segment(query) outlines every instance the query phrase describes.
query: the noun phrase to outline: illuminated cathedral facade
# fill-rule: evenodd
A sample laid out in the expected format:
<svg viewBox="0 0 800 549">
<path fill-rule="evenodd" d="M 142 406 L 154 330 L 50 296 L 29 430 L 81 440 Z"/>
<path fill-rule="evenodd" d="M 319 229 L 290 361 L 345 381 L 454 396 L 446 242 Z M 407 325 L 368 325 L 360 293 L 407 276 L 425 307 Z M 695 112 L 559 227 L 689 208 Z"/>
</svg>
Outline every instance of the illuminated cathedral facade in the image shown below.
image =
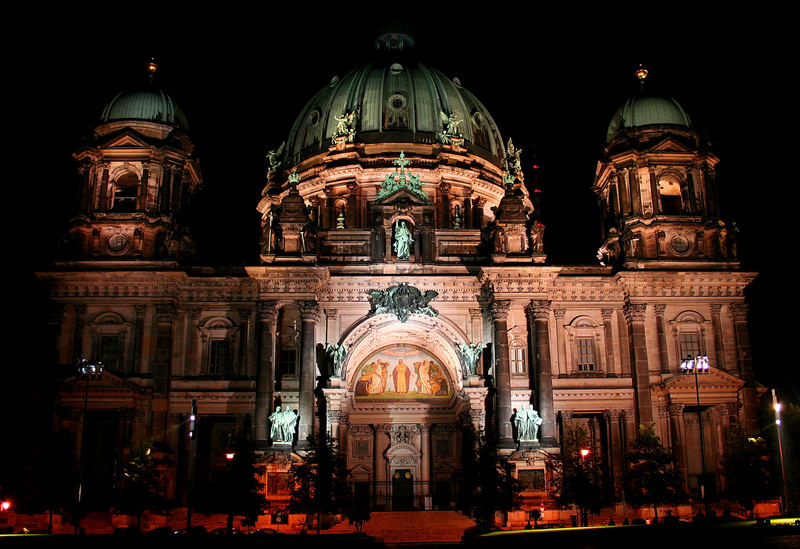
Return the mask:
<svg viewBox="0 0 800 549">
<path fill-rule="evenodd" d="M 311 436 L 325 431 L 345 454 L 353 491 L 377 510 L 453 508 L 462 479 L 465 432 L 485 432 L 514 466 L 526 509 L 553 502 L 546 454 L 559 454 L 566 430 L 581 426 L 607 474 L 610 502 L 621 499 L 625 454 L 640 424 L 653 423 L 662 442 L 674 451 L 688 492 L 721 488 L 719 470 L 726 433 L 733 423 L 756 433 L 758 388 L 751 365 L 744 291 L 756 274 L 739 270 L 734 234 L 720 219 L 715 177 L 716 157 L 675 100 L 641 94 L 626 101 L 611 122 L 592 186 L 602 206 L 605 236 L 595 265 L 561 267 L 547 262 L 542 225 L 511 139 L 504 139 L 487 108 L 459 83 L 408 56 L 412 40 L 400 33 L 379 38 L 379 60 L 333 80 L 309 100 L 282 145 L 269 153 L 266 183 L 257 210 L 262 219 L 261 256 L 243 270 L 194 267 L 185 211 L 203 180 L 184 117 L 169 95 L 154 86 L 118 94 L 106 107 L 93 133 L 74 154 L 80 176 L 76 206 L 56 268 L 38 275 L 50 291 L 52 331 L 60 365 L 82 358 L 105 365 L 101 379 L 68 379 L 58 396 L 56 428 L 72 433 L 76 457 L 84 451 L 86 500 L 102 501 L 113 463 L 147 440 L 170 461 L 169 496 L 184 503 L 190 468 L 189 415 L 194 400 L 197 407 L 196 487 L 199 491 L 221 465 L 228 433 L 249 429 L 265 468 L 263 482 L 273 510 L 286 506 L 288 472 Z M 686 358 L 708 357 L 688 372 Z"/>
</svg>

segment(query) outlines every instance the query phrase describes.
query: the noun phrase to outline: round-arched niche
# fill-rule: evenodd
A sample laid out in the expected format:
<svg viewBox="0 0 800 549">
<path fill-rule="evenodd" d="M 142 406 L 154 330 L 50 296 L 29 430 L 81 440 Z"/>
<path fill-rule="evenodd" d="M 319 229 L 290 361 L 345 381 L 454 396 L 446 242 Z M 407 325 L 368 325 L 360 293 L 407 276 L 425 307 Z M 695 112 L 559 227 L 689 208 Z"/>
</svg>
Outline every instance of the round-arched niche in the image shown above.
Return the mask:
<svg viewBox="0 0 800 549">
<path fill-rule="evenodd" d="M 378 365 L 377 358 L 388 363 L 386 377 L 393 375 L 393 369 L 398 365 L 400 356 L 409 368 L 412 387 L 416 388 L 415 363 L 420 361 L 420 366 L 424 366 L 425 360 L 434 361 L 448 387 L 448 398 L 462 389 L 464 367 L 463 358 L 459 350 L 463 343 L 468 343 L 466 336 L 457 326 L 439 317 L 412 314 L 406 322 L 400 322 L 395 316 L 386 314 L 369 317 L 358 323 L 350 329 L 341 341 L 349 348 L 343 370 L 348 388 L 355 393 L 358 380 L 364 375 L 364 367 L 369 365 L 374 361 Z M 426 368 L 422 368 L 424 376 Z"/>
</svg>

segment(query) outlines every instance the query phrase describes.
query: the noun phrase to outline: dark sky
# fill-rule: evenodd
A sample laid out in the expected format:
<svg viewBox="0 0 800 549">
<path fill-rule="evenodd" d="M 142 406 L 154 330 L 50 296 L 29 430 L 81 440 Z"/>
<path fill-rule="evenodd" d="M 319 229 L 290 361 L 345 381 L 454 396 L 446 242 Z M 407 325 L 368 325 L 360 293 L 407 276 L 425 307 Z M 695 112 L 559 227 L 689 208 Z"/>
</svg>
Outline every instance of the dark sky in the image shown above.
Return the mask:
<svg viewBox="0 0 800 549">
<path fill-rule="evenodd" d="M 780 30 L 758 13 L 704 13 L 675 5 L 657 14 L 613 8 L 591 14 L 569 5 L 559 13 L 545 13 L 533 2 L 525 11 L 503 2 L 469 7 L 463 3 L 448 3 L 448 10 L 431 8 L 430 4 L 396 3 L 391 14 L 377 13 L 373 4 L 334 3 L 324 12 L 307 4 L 249 12 L 232 8 L 207 12 L 128 4 L 126 11 L 78 12 L 27 15 L 7 37 L 6 80 L 14 101 L 7 103 L 7 130 L 14 137 L 13 157 L 5 160 L 14 181 L 9 231 L 24 235 L 12 240 L 24 275 L 48 265 L 53 241 L 67 215 L 75 179 L 71 153 L 98 117 L 105 103 L 121 90 L 142 81 L 144 62 L 153 55 L 160 65 L 159 82 L 185 110 L 200 159 L 206 187 L 195 203 L 194 233 L 205 261 L 212 263 L 257 264 L 259 214 L 255 209 L 265 178 L 264 154 L 285 140 L 295 116 L 318 89 L 371 59 L 378 24 L 396 21 L 409 24 L 416 34 L 418 60 L 456 78 L 482 101 L 495 118 L 503 138 L 522 148 L 527 180 L 535 142 L 550 258 L 555 263 L 592 263 L 599 240 L 599 212 L 590 189 L 611 115 L 639 87 L 632 73 L 641 62 L 650 70 L 649 91 L 675 97 L 689 114 L 697 130 L 709 137 L 721 159 L 719 178 L 725 218 L 739 223 L 744 267 L 762 273 L 752 290 L 753 352 L 765 383 L 783 379 L 785 357 L 777 327 L 792 323 L 773 301 L 788 302 L 781 289 L 788 254 L 776 255 L 784 207 L 774 191 L 790 187 L 783 173 L 780 132 L 787 124 L 787 58 Z"/>
</svg>

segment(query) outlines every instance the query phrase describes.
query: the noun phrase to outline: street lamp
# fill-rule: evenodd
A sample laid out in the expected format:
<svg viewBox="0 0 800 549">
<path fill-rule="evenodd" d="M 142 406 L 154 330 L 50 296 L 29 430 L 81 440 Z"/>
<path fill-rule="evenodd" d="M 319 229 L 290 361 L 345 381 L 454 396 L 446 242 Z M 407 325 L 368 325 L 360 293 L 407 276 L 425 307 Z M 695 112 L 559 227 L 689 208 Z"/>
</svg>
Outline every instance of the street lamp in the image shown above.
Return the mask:
<svg viewBox="0 0 800 549">
<path fill-rule="evenodd" d="M 76 535 L 79 531 L 79 525 L 83 499 L 84 471 L 86 447 L 86 435 L 85 431 L 88 406 L 89 384 L 91 379 L 98 379 L 102 376 L 104 368 L 103 363 L 99 361 L 95 362 L 90 361 L 84 357 L 80 357 L 77 362 L 77 368 L 78 374 L 86 379 L 83 411 L 80 430 L 81 436 L 78 477 L 78 482 L 76 498 L 76 505 L 74 521 L 74 531 Z"/>
<path fill-rule="evenodd" d="M 701 468 L 700 486 L 701 500 L 706 503 L 705 493 L 706 471 L 705 455 L 703 431 L 702 420 L 702 413 L 700 407 L 699 375 L 708 373 L 710 369 L 710 364 L 707 355 L 698 355 L 694 357 L 689 356 L 680 364 L 681 373 L 685 375 L 694 374 L 695 379 L 696 397 L 696 403 L 698 419 L 699 436 L 701 460 Z"/>
<path fill-rule="evenodd" d="M 785 467 L 785 461 L 782 440 L 782 424 L 780 410 L 781 412 L 782 405 L 778 400 L 776 390 L 772 389 L 773 406 L 775 413 L 775 420 L 778 439 L 778 445 L 783 488 L 783 513 L 786 514 L 789 508 L 788 487 L 787 489 Z"/>
</svg>

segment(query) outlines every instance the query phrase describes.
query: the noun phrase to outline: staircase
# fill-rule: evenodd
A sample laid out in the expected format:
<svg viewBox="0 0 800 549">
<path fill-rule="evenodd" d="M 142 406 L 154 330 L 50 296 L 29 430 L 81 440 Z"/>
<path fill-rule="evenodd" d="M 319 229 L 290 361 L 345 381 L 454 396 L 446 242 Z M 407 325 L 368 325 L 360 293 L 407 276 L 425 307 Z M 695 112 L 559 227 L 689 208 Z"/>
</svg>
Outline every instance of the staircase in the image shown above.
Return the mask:
<svg viewBox="0 0 800 549">
<path fill-rule="evenodd" d="M 476 525 L 473 520 L 455 511 L 409 511 L 407 512 L 372 512 L 370 520 L 364 525 L 363 531 L 366 535 L 381 539 L 387 543 L 412 542 L 440 542 L 461 541 L 464 531 Z M 351 533 L 356 529 L 345 521 L 325 531 L 327 533 Z"/>
</svg>

